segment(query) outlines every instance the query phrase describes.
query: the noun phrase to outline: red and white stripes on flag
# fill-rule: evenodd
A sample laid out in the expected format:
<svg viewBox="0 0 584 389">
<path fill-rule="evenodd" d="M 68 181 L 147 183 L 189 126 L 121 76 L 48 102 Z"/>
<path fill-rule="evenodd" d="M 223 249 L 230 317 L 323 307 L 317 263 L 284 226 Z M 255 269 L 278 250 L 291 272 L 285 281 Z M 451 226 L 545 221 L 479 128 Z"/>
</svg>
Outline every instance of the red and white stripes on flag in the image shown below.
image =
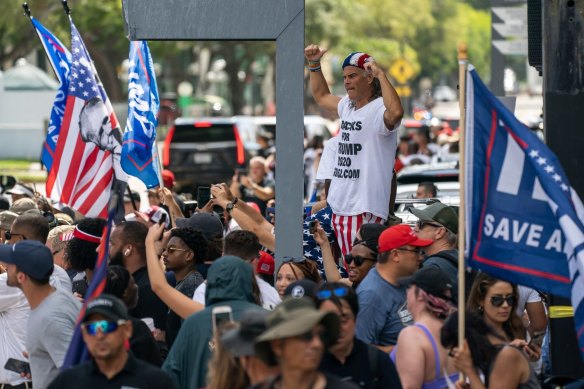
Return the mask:
<svg viewBox="0 0 584 389">
<path fill-rule="evenodd" d="M 69 78 L 69 86 L 64 115 L 51 169 L 48 175 L 46 187 L 47 195 L 52 199 L 67 205 L 88 217 L 106 217 L 114 176 L 114 159 L 121 151 L 121 138 L 117 139 L 115 135 L 116 130 L 121 133 L 118 122 L 106 94 L 98 78 L 90 57 L 76 28 L 71 21 L 72 47 L 72 60 Z"/>
<path fill-rule="evenodd" d="M 342 216 L 333 213 L 332 220 L 332 224 L 340 249 L 344 258 L 352 249 L 353 243 L 359 230 L 363 224 L 372 223 L 383 224 L 385 220 L 368 212 L 359 215 L 349 216 Z"/>
</svg>

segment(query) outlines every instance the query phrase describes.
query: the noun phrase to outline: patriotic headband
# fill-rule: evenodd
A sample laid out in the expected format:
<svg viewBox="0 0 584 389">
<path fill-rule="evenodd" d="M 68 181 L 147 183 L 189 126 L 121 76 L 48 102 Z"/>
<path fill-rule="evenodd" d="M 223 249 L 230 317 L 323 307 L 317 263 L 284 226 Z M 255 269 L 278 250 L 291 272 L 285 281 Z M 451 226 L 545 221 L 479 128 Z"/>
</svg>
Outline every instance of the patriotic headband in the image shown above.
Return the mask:
<svg viewBox="0 0 584 389">
<path fill-rule="evenodd" d="M 97 243 L 98 245 L 101 241 L 101 237 L 95 236 L 85 232 L 79 229 L 77 225 L 75 228 L 73 232 L 73 236 L 78 239 L 92 243 Z"/>
<path fill-rule="evenodd" d="M 347 56 L 343 63 L 342 67 L 343 69 L 348 66 L 353 66 L 358 67 L 362 69 L 364 69 L 364 64 L 367 62 L 373 61 L 375 59 L 374 58 L 365 53 L 359 52 L 354 52 Z"/>
</svg>

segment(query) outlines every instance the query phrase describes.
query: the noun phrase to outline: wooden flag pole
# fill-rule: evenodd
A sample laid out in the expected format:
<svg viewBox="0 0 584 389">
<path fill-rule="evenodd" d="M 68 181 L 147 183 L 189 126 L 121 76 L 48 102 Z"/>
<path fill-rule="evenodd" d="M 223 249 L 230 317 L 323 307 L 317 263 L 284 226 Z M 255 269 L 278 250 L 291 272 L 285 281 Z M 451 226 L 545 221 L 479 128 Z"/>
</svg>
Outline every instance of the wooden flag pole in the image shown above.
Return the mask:
<svg viewBox="0 0 584 389">
<path fill-rule="evenodd" d="M 468 61 L 467 47 L 465 43 L 461 43 L 458 47 L 459 79 L 459 107 L 460 111 L 459 132 L 459 173 L 460 195 L 460 202 L 458 226 L 458 340 L 459 348 L 463 348 L 465 336 L 465 275 L 466 271 L 465 266 L 465 200 L 465 137 L 466 89 L 466 77 Z"/>
</svg>

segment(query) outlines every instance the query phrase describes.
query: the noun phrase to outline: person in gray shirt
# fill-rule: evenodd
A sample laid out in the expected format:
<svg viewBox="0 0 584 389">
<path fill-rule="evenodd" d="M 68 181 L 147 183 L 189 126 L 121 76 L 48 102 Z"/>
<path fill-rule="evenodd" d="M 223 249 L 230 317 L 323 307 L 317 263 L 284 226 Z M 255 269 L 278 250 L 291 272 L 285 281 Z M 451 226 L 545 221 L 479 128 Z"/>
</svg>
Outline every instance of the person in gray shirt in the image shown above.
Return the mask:
<svg viewBox="0 0 584 389">
<path fill-rule="evenodd" d="M 399 332 L 407 325 L 413 324 L 413 318 L 407 308 L 406 295 L 406 288 L 399 283 L 399 279 L 410 276 L 420 267 L 422 261 L 421 248 L 429 245 L 433 241 L 419 239 L 408 225 L 400 224 L 384 230 L 378 238 L 378 259 L 376 267 L 371 270 L 357 288 L 357 292 L 360 309 L 356 324 L 356 335 L 360 340 L 374 345 L 385 352 L 390 353 L 397 342 Z"/>
<path fill-rule="evenodd" d="M 54 268 L 52 255 L 49 249 L 40 242 L 32 240 L 24 240 L 14 244 L 0 245 L 0 262 L 4 262 L 7 272 L 7 285 L 21 289 L 31 308 L 27 329 L 26 347 L 29 355 L 33 387 L 37 389 L 44 389 L 57 376 L 62 365 L 74 330 L 77 317 L 81 307 L 80 302 L 69 293 L 57 290 L 49 284 L 49 280 Z"/>
</svg>

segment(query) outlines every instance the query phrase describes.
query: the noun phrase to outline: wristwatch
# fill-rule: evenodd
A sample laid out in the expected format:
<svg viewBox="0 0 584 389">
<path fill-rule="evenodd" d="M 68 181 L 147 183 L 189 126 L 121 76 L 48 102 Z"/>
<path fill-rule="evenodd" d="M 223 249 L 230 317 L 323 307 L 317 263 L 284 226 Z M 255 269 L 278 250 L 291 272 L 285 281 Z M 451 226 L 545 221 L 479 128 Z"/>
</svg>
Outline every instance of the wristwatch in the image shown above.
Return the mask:
<svg viewBox="0 0 584 389">
<path fill-rule="evenodd" d="M 229 213 L 231 213 L 231 212 L 237 203 L 238 202 L 238 198 L 237 197 L 231 202 L 227 202 L 225 210 Z"/>
</svg>

